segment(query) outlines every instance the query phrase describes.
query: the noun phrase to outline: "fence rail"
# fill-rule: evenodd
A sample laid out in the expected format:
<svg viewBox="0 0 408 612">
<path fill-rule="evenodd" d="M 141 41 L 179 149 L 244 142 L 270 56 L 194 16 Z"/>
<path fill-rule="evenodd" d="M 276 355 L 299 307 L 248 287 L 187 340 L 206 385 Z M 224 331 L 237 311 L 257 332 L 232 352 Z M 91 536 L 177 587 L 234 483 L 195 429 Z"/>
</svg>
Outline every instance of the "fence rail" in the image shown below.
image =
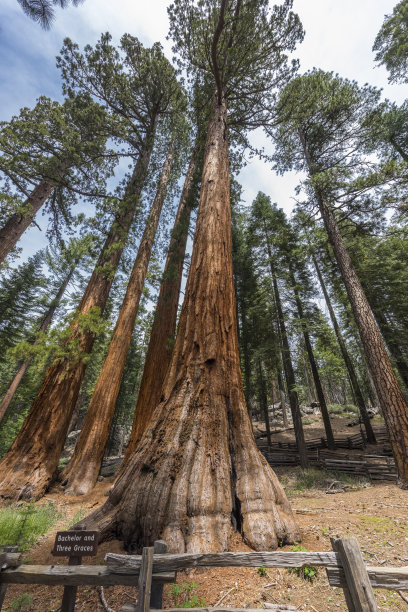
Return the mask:
<svg viewBox="0 0 408 612">
<path fill-rule="evenodd" d="M 366 566 L 356 539 L 352 538 L 332 539 L 333 552 L 246 552 L 164 554 L 165 542 L 155 542 L 155 547 L 143 548 L 143 555 L 124 555 L 109 553 L 105 556 L 106 566 L 48 566 L 20 565 L 21 556 L 11 552 L 0 553 L 0 611 L 5 595 L 5 590 L 8 584 L 38 584 L 70 586 L 88 585 L 101 586 L 119 585 L 138 586 L 138 601 L 136 605 L 126 603 L 121 612 L 147 612 L 151 609 L 162 609 L 162 588 L 163 584 L 175 581 L 175 571 L 198 567 L 255 567 L 282 568 L 303 567 L 307 565 L 325 567 L 330 586 L 343 588 L 348 610 L 354 612 L 378 612 L 372 588 L 381 588 L 400 591 L 408 590 L 408 567 L 394 568 Z M 244 612 L 244 610 L 228 608 L 196 608 L 194 612 Z M 267 607 L 277 612 L 294 609 L 282 604 Z M 156 555 L 154 549 L 161 551 Z"/>
</svg>

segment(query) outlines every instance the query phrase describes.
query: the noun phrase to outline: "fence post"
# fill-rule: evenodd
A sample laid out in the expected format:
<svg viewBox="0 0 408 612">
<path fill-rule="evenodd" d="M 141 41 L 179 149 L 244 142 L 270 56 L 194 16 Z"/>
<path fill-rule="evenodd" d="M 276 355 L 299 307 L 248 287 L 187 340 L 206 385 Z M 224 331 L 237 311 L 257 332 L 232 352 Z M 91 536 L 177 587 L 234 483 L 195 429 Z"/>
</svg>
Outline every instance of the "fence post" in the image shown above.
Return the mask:
<svg viewBox="0 0 408 612">
<path fill-rule="evenodd" d="M 61 612 L 74 612 L 78 586 L 65 586 L 61 605 Z M 68 565 L 80 565 L 82 561 L 82 556 L 70 556 L 69 558 Z M 82 531 L 84 530 L 84 525 L 80 524 L 72 528 L 73 530 Z"/>
<path fill-rule="evenodd" d="M 163 584 L 152 584 L 151 594 L 150 601 L 150 608 L 156 609 L 158 610 L 162 608 Z M 156 540 L 154 543 L 154 554 L 165 554 L 167 551 L 167 543 L 162 540 Z"/>
<path fill-rule="evenodd" d="M 150 608 L 150 601 L 152 578 L 153 559 L 154 547 L 144 547 L 142 553 L 142 557 L 138 585 L 138 597 L 136 607 L 136 612 L 149 612 Z"/>
<path fill-rule="evenodd" d="M 363 557 L 356 538 L 333 539 L 331 539 L 333 550 L 339 554 L 347 585 L 343 589 L 347 605 L 350 612 L 378 612 L 378 609 L 374 594 Z"/>
<path fill-rule="evenodd" d="M 5 598 L 8 586 L 8 584 L 6 583 L 0 585 L 0 612 L 1 612 L 3 603 Z M 13 553 L 18 552 L 18 546 L 6 546 L 2 549 L 6 552 Z M 0 572 L 2 568 L 0 566 Z"/>
</svg>

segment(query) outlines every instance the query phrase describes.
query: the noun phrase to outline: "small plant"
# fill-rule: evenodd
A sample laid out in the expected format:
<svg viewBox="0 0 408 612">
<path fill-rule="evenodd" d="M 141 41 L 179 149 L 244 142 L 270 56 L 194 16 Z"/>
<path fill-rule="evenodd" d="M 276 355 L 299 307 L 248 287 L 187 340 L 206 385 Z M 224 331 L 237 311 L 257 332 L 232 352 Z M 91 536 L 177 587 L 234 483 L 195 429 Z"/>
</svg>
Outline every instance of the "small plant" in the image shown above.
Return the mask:
<svg viewBox="0 0 408 612">
<path fill-rule="evenodd" d="M 302 419 L 303 426 L 304 425 L 309 425 L 314 423 L 313 419 L 309 418 L 310 417 L 306 417 Z"/>
<path fill-rule="evenodd" d="M 72 527 L 74 525 L 82 520 L 86 515 L 87 514 L 85 509 L 81 507 L 77 511 L 71 519 L 69 520 L 68 525 L 68 529 Z"/>
<path fill-rule="evenodd" d="M 33 600 L 32 596 L 28 593 L 24 593 L 15 599 L 11 601 L 9 610 L 16 611 L 14 612 L 19 612 L 25 608 L 26 608 L 32 605 Z"/>
<path fill-rule="evenodd" d="M 199 598 L 197 594 L 193 591 L 199 586 L 194 582 L 190 582 L 186 583 L 178 584 L 176 583 L 170 584 L 170 588 L 169 593 L 172 596 L 175 609 L 176 608 L 188 608 L 205 607 L 205 600 Z"/>
<path fill-rule="evenodd" d="M 267 568 L 263 567 L 258 567 L 257 570 L 259 576 L 263 577 L 267 577 L 269 576 L 269 572 L 268 572 Z"/>
<path fill-rule="evenodd" d="M 322 527 L 321 530 L 321 532 L 322 536 L 327 537 L 329 535 L 329 531 L 326 527 Z"/>
<path fill-rule="evenodd" d="M 53 504 L 51 503 L 38 505 L 32 504 L 23 504 L 0 509 L 0 546 L 10 546 L 17 545 L 20 551 L 25 551 L 41 536 L 47 532 L 61 516 L 55 508 Z"/>
<path fill-rule="evenodd" d="M 290 573 L 294 573 L 298 576 L 308 581 L 312 582 L 316 576 L 318 571 L 317 567 L 306 565 L 302 567 L 294 567 L 287 570 Z M 291 548 L 293 552 L 308 552 L 306 548 L 296 542 Z"/>
</svg>

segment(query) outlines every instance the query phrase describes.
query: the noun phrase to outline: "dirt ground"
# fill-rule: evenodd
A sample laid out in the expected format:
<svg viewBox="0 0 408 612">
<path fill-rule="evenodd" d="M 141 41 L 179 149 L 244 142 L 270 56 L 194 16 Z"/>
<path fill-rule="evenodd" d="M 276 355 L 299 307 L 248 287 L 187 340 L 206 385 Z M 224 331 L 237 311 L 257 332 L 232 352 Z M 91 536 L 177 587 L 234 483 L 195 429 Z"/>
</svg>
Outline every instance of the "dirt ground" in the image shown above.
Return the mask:
<svg viewBox="0 0 408 612">
<path fill-rule="evenodd" d="M 408 492 L 400 490 L 394 484 L 360 482 L 345 492 L 330 494 L 323 490 L 312 489 L 303 491 L 295 490 L 294 484 L 300 468 L 277 468 L 276 471 L 284 484 L 302 533 L 302 545 L 309 551 L 331 551 L 330 537 L 357 537 L 366 561 L 371 565 L 391 567 L 408 565 L 408 523 L 407 518 Z M 342 590 L 329 586 L 324 568 L 320 568 L 313 583 L 283 569 L 270 569 L 265 572 L 256 568 L 213 568 L 191 570 L 187 573 L 178 572 L 177 584 L 197 585 L 192 591 L 201 601 L 201 605 L 214 606 L 261 608 L 265 602 L 290 604 L 305 612 L 335 612 L 346 609 Z M 62 516 L 52 529 L 24 554 L 24 562 L 32 564 L 66 564 L 66 559 L 52 556 L 51 552 L 56 531 L 67 528 L 74 516 L 78 520 L 103 503 L 107 490 L 113 485 L 105 478 L 89 495 L 82 497 L 67 497 L 58 492 L 49 493 L 40 503 L 52 501 Z M 33 604 L 23 610 L 41 612 L 57 612 L 61 603 L 62 588 L 28 585 L 9 585 L 3 609 L 12 611 L 12 601 L 27 591 L 33 598 Z M 125 602 L 134 602 L 138 591 L 132 587 L 110 587 L 105 589 L 106 598 L 110 607 L 118 611 Z M 408 612 L 408 605 L 397 593 L 381 589 L 375 591 L 380 610 Z M 76 611 L 103 611 L 95 587 L 80 587 L 78 591 Z M 106 552 L 122 552 L 121 542 L 111 541 L 100 545 L 97 556 L 85 559 L 85 563 L 102 564 Z M 173 607 L 175 603 L 174 587 L 166 584 L 163 607 Z M 237 534 L 231 537 L 230 550 L 249 550 Z M 308 432 L 310 438 L 315 433 Z M 182 603 L 182 595 L 177 603 Z M 345 430 L 354 432 L 355 428 Z M 284 547 L 289 552 L 291 547 Z"/>
</svg>

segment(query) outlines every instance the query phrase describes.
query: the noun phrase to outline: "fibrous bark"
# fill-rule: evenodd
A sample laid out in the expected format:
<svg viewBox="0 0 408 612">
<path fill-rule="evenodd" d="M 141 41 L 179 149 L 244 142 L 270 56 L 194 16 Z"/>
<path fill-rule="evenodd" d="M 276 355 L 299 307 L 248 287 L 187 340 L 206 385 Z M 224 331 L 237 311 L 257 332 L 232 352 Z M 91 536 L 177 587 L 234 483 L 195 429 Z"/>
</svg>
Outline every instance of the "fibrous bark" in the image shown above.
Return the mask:
<svg viewBox="0 0 408 612">
<path fill-rule="evenodd" d="M 221 551 L 227 549 L 232 519 L 239 528 L 245 541 L 254 548 L 264 550 L 275 548 L 279 542 L 295 541 L 299 536 L 286 496 L 273 471 L 257 449 L 246 409 L 240 370 L 233 282 L 226 107 L 215 100 L 213 115 L 209 123 L 205 150 L 199 209 L 189 276 L 174 349 L 162 393 L 162 401 L 156 408 L 143 438 L 114 487 L 106 503 L 88 519 L 89 525 L 96 522 L 104 537 L 114 535 L 124 540 L 129 550 L 151 543 L 160 536 L 168 543 L 169 552 Z"/>
<path fill-rule="evenodd" d="M 109 231 L 97 263 L 89 281 L 70 328 L 69 342 L 75 345 L 80 357 L 73 359 L 65 358 L 53 363 L 48 369 L 42 386 L 36 397 L 19 433 L 8 452 L 0 463 L 0 499 L 37 499 L 43 495 L 56 476 L 58 463 L 86 369 L 86 357 L 91 352 L 95 337 L 93 332 L 81 325 L 81 317 L 92 312 L 102 313 L 107 301 L 115 272 L 124 248 L 125 241 L 137 209 L 153 145 L 155 125 L 146 139 L 144 148 L 141 152 L 124 195 L 122 205 Z"/>
<path fill-rule="evenodd" d="M 179 298 L 191 211 L 194 202 L 193 195 L 195 191 L 197 180 L 197 170 L 199 153 L 197 145 L 193 151 L 187 172 L 171 237 L 168 255 L 166 261 L 153 323 L 135 410 L 132 429 L 121 468 L 132 455 L 149 423 L 154 410 L 160 401 L 161 390 L 171 358 L 176 327 Z"/>
<path fill-rule="evenodd" d="M 86 494 L 96 483 L 113 419 L 123 373 L 145 281 L 147 270 L 172 168 L 174 158 L 173 145 L 171 146 L 163 167 L 155 198 L 149 213 L 128 284 L 127 289 L 103 366 L 97 381 L 79 437 L 76 444 L 74 453 L 62 476 L 66 493 L 77 495 Z"/>
</svg>

